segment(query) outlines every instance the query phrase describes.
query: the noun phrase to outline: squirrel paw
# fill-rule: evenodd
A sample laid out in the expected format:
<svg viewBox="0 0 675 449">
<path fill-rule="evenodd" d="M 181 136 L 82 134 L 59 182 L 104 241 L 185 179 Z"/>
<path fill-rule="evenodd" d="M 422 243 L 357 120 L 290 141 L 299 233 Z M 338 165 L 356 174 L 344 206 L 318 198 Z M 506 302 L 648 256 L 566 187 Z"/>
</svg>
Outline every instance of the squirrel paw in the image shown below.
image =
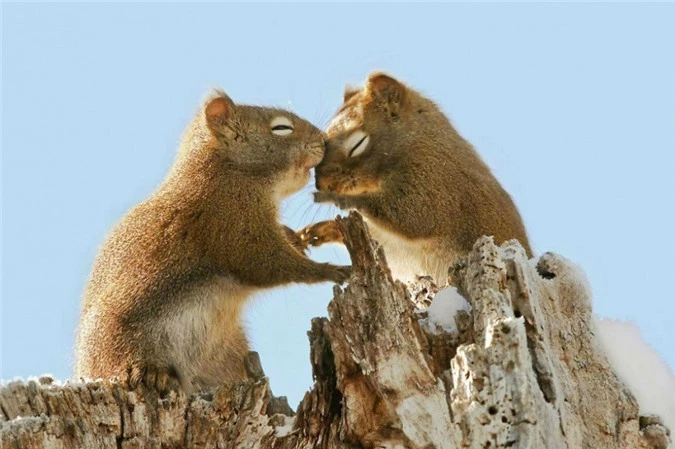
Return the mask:
<svg viewBox="0 0 675 449">
<path fill-rule="evenodd" d="M 161 367 L 147 366 L 141 368 L 139 367 L 131 368 L 129 375 L 129 385 L 133 390 L 142 384 L 149 389 L 158 391 L 161 395 L 172 391 L 180 390 L 180 383 L 177 372 L 173 368 Z"/>
<path fill-rule="evenodd" d="M 338 284 L 342 284 L 346 282 L 350 278 L 352 274 L 352 266 L 335 266 L 335 272 L 336 274 L 333 280 Z"/>
<path fill-rule="evenodd" d="M 309 225 L 298 232 L 299 237 L 304 247 L 312 246 L 314 247 L 318 247 L 326 243 L 344 243 L 344 238 L 335 220 L 328 220 Z"/>
<path fill-rule="evenodd" d="M 282 226 L 284 232 L 292 247 L 298 252 L 304 256 L 307 256 L 306 252 L 310 243 L 302 239 L 301 231 L 296 232 L 288 226 Z"/>
</svg>

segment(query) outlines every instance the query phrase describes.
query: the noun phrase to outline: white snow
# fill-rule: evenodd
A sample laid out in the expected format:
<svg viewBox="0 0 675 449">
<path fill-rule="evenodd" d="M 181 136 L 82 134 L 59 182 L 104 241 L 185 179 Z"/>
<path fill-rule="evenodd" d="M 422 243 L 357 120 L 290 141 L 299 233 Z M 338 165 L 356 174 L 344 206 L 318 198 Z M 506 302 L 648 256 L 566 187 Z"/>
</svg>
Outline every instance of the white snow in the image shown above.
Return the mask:
<svg viewBox="0 0 675 449">
<path fill-rule="evenodd" d="M 604 319 L 596 317 L 595 320 L 598 339 L 617 375 L 628 387 L 638 401 L 641 415 L 648 414 L 658 415 L 671 432 L 675 431 L 675 376 L 667 364 L 652 347 L 644 341 L 636 324 L 631 322 L 609 319 Z"/>
<path fill-rule="evenodd" d="M 466 311 L 470 311 L 471 307 L 465 298 L 459 293 L 455 287 L 449 286 L 440 291 L 435 295 L 431 304 L 427 309 L 429 321 L 436 328 L 440 328 L 447 332 L 458 332 L 454 318 L 458 311 L 462 310 Z"/>
<path fill-rule="evenodd" d="M 296 417 L 289 417 L 285 416 L 284 418 L 285 418 L 284 424 L 285 425 L 276 427 L 275 432 L 277 437 L 282 437 L 286 436 L 291 433 Z"/>
</svg>

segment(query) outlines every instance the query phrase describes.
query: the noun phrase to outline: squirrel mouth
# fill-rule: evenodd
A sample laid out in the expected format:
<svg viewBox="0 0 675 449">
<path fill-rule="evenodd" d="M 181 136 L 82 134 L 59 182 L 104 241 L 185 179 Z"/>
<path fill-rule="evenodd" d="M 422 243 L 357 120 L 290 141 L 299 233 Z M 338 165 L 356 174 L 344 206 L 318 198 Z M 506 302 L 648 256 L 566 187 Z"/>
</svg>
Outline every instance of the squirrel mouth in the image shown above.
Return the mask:
<svg viewBox="0 0 675 449">
<path fill-rule="evenodd" d="M 322 192 L 330 194 L 335 194 L 348 196 L 372 194 L 381 190 L 382 186 L 381 180 L 376 178 L 362 176 L 358 178 L 341 176 L 337 177 L 323 175 L 317 171 L 315 186 L 318 192 Z"/>
<path fill-rule="evenodd" d="M 317 191 L 324 192 L 331 192 L 335 190 L 335 183 L 330 180 L 326 178 L 321 176 L 317 173 L 315 184 Z"/>
</svg>

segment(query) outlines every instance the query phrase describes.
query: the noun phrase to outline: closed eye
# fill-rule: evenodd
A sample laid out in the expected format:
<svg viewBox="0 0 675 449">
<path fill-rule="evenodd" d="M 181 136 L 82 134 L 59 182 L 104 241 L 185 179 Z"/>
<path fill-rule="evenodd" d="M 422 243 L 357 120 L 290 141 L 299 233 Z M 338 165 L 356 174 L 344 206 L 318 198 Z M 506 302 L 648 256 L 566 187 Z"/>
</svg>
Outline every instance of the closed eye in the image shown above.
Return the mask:
<svg viewBox="0 0 675 449">
<path fill-rule="evenodd" d="M 294 129 L 291 120 L 286 117 L 282 116 L 277 116 L 271 121 L 270 126 L 273 134 L 277 135 L 281 135 L 283 136 L 288 135 L 292 133 Z"/>
<path fill-rule="evenodd" d="M 359 155 L 364 152 L 368 145 L 369 141 L 369 135 L 364 132 L 359 130 L 352 134 L 347 140 L 345 147 L 350 149 L 348 153 L 349 157 L 355 157 Z"/>
</svg>

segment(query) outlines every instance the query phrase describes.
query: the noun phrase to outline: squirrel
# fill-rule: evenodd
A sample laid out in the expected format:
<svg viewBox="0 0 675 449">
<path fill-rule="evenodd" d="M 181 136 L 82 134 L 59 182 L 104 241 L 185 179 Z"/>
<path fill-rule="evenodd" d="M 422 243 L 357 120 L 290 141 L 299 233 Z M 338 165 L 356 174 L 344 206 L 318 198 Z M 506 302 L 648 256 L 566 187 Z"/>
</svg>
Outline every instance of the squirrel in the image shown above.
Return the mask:
<svg viewBox="0 0 675 449">
<path fill-rule="evenodd" d="M 350 274 L 350 267 L 315 262 L 305 257 L 290 229 L 279 224 L 279 204 L 282 199 L 302 188 L 310 180 L 310 169 L 320 162 L 324 152 L 324 134 L 310 123 L 285 110 L 236 104 L 223 91 L 218 91 L 204 104 L 184 133 L 176 159 L 166 179 L 149 198 L 132 209 L 113 230 L 97 256 L 84 295 L 76 348 L 76 376 L 91 378 L 119 376 L 135 388 L 140 382 L 163 391 L 179 388 L 191 393 L 246 377 L 244 358 L 250 348 L 241 323 L 242 307 L 253 294 L 260 290 L 295 282 L 314 283 L 329 281 L 343 283 Z"/>
<path fill-rule="evenodd" d="M 509 194 L 504 190 L 470 143 L 461 136 L 436 104 L 392 77 L 378 71 L 369 76 L 363 89 L 346 87 L 343 104 L 327 128 L 326 151 L 323 161 L 316 167 L 316 202 L 334 204 L 343 209 L 355 209 L 363 214 L 374 237 L 383 247 L 394 278 L 412 282 L 419 275 L 430 275 L 440 286 L 448 283 L 448 268 L 469 252 L 477 239 L 483 235 L 492 235 L 498 243 L 517 238 L 531 257 L 532 253 L 521 217 Z M 308 226 L 299 233 L 306 245 L 319 246 L 324 243 L 342 241 L 334 222 L 328 221 Z"/>
</svg>

